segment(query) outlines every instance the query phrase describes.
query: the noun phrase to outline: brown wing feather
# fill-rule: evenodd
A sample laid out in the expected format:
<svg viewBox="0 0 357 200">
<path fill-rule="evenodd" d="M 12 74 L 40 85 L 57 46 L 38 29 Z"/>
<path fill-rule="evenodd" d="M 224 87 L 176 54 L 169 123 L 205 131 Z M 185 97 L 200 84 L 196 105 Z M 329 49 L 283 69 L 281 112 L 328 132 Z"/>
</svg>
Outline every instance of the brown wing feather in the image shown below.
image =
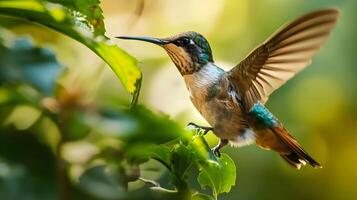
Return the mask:
<svg viewBox="0 0 357 200">
<path fill-rule="evenodd" d="M 240 94 L 242 94 L 246 108 L 249 110 L 252 105 L 258 101 L 265 103 L 271 93 L 304 68 L 311 63 L 311 57 L 318 51 L 320 47 L 327 38 L 335 25 L 339 14 L 338 10 L 334 9 L 324 9 L 307 14 L 299 18 L 275 33 L 266 41 L 251 52 L 244 60 L 231 70 L 226 73 Z"/>
</svg>

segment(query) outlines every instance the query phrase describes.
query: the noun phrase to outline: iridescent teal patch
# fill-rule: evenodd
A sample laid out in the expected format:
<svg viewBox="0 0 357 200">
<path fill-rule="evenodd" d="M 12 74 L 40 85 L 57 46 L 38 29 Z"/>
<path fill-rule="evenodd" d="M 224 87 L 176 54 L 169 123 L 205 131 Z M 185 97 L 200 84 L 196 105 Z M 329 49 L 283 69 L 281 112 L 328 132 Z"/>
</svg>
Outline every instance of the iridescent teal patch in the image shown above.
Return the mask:
<svg viewBox="0 0 357 200">
<path fill-rule="evenodd" d="M 273 115 L 264 105 L 259 102 L 257 103 L 255 103 L 251 109 L 250 112 L 258 125 L 270 127 L 271 126 L 276 126 L 279 124 L 278 121 Z"/>
<path fill-rule="evenodd" d="M 206 63 L 209 62 L 210 58 L 210 56 L 204 53 L 200 53 L 202 54 L 199 54 L 199 58 L 200 62 Z"/>
</svg>

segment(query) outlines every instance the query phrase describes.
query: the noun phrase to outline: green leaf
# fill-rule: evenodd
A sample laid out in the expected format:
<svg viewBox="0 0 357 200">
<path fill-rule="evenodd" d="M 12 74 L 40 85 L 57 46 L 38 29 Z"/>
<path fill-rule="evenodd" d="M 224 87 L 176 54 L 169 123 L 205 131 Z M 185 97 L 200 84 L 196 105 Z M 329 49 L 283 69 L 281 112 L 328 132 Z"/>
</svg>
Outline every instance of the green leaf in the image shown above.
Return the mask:
<svg viewBox="0 0 357 200">
<path fill-rule="evenodd" d="M 43 94 L 42 94 L 29 85 L 22 84 L 20 85 L 11 85 L 1 86 L 0 89 L 0 107 L 8 107 L 12 108 L 17 105 L 22 104 L 26 104 L 30 105 L 39 109 L 42 109 L 41 100 L 43 98 Z"/>
<path fill-rule="evenodd" d="M 188 170 L 192 164 L 194 160 L 193 152 L 186 146 L 181 144 L 178 144 L 177 146 L 176 144 L 172 151 L 172 159 L 171 157 L 172 168 L 173 172 L 177 175 L 180 180 L 184 180 L 187 178 L 186 175 L 186 174 Z"/>
<path fill-rule="evenodd" d="M 185 145 L 181 142 L 180 144 L 175 145 L 172 151 L 171 158 L 171 165 L 172 181 L 175 186 L 180 193 L 188 193 L 188 187 L 187 182 L 189 169 L 190 169 L 194 162 L 194 154 L 190 149 L 189 147 Z"/>
<path fill-rule="evenodd" d="M 58 3 L 70 9 L 75 17 L 83 17 L 86 19 L 81 21 L 90 28 L 95 35 L 104 35 L 105 31 L 104 22 L 103 20 L 104 18 L 102 14 L 102 10 L 100 6 L 100 1 L 98 0 L 79 0 L 81 1 L 75 0 L 48 0 L 49 2 Z"/>
<path fill-rule="evenodd" d="M 89 169 L 84 172 L 81 176 L 79 180 L 79 186 L 85 191 L 94 196 L 98 198 L 105 199 L 116 199 L 125 197 L 125 192 L 124 188 L 121 188 L 119 182 L 117 181 L 115 177 L 116 175 L 111 173 L 105 166 L 99 165 L 101 166 L 96 166 Z"/>
<path fill-rule="evenodd" d="M 47 95 L 52 94 L 56 81 L 57 77 L 59 73 L 62 68 L 52 51 L 46 48 L 34 47 L 30 40 L 24 39 L 17 39 L 11 47 L 0 45 L 0 85 L 7 84 L 11 84 L 26 83 L 36 88 L 43 93 Z"/>
<path fill-rule="evenodd" d="M 78 41 L 88 47 L 106 62 L 112 69 L 119 78 L 127 91 L 135 95 L 138 91 L 137 86 L 141 79 L 141 72 L 137 65 L 137 60 L 115 45 L 111 45 L 109 40 L 106 39 L 104 35 L 98 36 L 104 31 L 92 30 L 88 29 L 88 27 L 80 25 L 83 24 L 81 20 L 74 16 L 70 11 L 71 7 L 68 9 L 60 4 L 54 4 L 46 1 L 34 0 L 2 0 L 0 3 L 0 14 L 7 16 L 11 16 L 35 22 L 60 32 Z M 93 18 L 95 14 L 91 15 L 84 11 L 81 12 L 89 19 Z M 74 8 L 81 7 L 81 4 L 74 3 Z M 60 1 L 64 3 L 69 1 Z"/>
<path fill-rule="evenodd" d="M 214 200 L 214 198 L 208 195 L 200 193 L 196 193 L 192 195 L 191 200 Z"/>
<path fill-rule="evenodd" d="M 230 191 L 231 187 L 235 185 L 236 177 L 236 168 L 234 162 L 228 155 L 224 154 L 222 154 L 221 158 L 218 159 L 218 162 L 210 161 L 206 164 L 201 165 L 200 173 L 198 177 L 198 181 L 202 188 L 204 188 L 207 186 L 211 188 L 213 195 L 216 199 L 219 194 Z"/>
<path fill-rule="evenodd" d="M 196 160 L 198 162 L 202 161 L 205 162 L 209 160 L 213 161 L 217 161 L 217 158 L 211 150 L 204 137 L 201 132 L 197 132 L 191 139 L 191 145 L 190 145 L 193 152 L 195 152 Z"/>
<path fill-rule="evenodd" d="M 158 161 L 164 165 L 164 166 L 170 170 L 171 170 L 171 165 L 170 167 L 171 159 L 171 155 L 170 148 L 166 147 L 167 146 L 160 145 L 151 152 L 151 158 L 152 158 Z"/>
<path fill-rule="evenodd" d="M 40 110 L 36 109 L 36 108 L 25 104 L 23 105 L 20 104 L 15 107 L 14 108 L 12 112 L 8 116 L 4 124 L 6 126 L 14 126 L 16 129 L 21 130 L 25 130 L 29 128 L 37 122 L 42 114 Z"/>
<path fill-rule="evenodd" d="M 100 115 L 89 118 L 89 123 L 96 130 L 101 133 L 114 136 L 123 140 L 128 148 L 136 144 L 162 144 L 174 139 L 184 136 L 184 132 L 180 126 L 165 115 L 157 114 L 142 106 L 136 106 L 135 108 L 129 109 L 122 109 L 118 110 L 110 109 L 102 109 Z"/>
<path fill-rule="evenodd" d="M 44 141 L 39 141 L 36 136 L 27 130 L 25 131 L 17 131 L 10 128 L 5 128 L 0 126 L 0 189 L 1 199 L 55 199 L 58 194 L 56 188 L 57 187 L 55 169 L 55 156 L 49 147 L 42 143 Z"/>
<path fill-rule="evenodd" d="M 167 164 L 171 162 L 164 157 L 164 150 L 156 152 L 158 148 L 165 148 L 162 146 L 156 146 L 159 144 L 164 144 L 172 140 L 185 137 L 186 132 L 182 130 L 180 126 L 171 120 L 165 115 L 156 114 L 142 106 L 136 106 L 135 108 L 129 109 L 102 109 L 100 113 L 87 116 L 87 124 L 90 125 L 93 131 L 102 135 L 109 136 L 118 139 L 123 142 L 122 147 L 125 151 L 125 155 L 127 160 L 132 163 L 141 163 L 148 160 L 153 154 L 158 153 L 156 156 L 163 156 L 157 159 L 166 159 L 162 161 Z"/>
<path fill-rule="evenodd" d="M 131 101 L 131 108 L 134 108 L 137 104 L 139 97 L 141 88 L 142 78 L 139 78 L 141 79 L 137 81 L 136 84 L 136 91 L 133 95 Z"/>
<path fill-rule="evenodd" d="M 83 138 L 88 135 L 88 134 L 90 131 L 90 126 L 86 123 L 85 119 L 85 115 L 83 112 L 75 111 L 70 111 L 70 114 L 66 115 L 68 116 L 68 123 L 62 133 L 65 140 L 78 140 Z"/>
<path fill-rule="evenodd" d="M 118 172 L 114 170 L 109 167 L 102 165 L 98 165 L 88 169 L 80 176 L 79 181 L 79 187 L 85 192 L 89 194 L 96 199 L 109 200 L 126 200 L 149 199 L 156 199 L 160 200 L 169 199 L 178 199 L 176 198 L 170 198 L 178 195 L 175 193 L 164 193 L 159 194 L 153 191 L 148 188 L 143 188 L 131 191 L 126 191 L 120 184 L 122 177 Z"/>
</svg>

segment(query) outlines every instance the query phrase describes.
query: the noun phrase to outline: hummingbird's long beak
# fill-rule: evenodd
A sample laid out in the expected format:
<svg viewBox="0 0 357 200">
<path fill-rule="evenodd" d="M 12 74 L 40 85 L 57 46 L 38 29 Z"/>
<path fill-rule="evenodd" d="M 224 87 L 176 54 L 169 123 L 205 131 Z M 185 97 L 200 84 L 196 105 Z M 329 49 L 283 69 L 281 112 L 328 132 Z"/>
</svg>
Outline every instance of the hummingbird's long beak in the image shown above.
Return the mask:
<svg viewBox="0 0 357 200">
<path fill-rule="evenodd" d="M 153 43 L 159 45 L 164 45 L 170 43 L 170 41 L 162 39 L 149 37 L 137 37 L 123 36 L 119 36 L 115 38 L 123 39 L 132 40 L 136 40 L 148 42 Z"/>
</svg>

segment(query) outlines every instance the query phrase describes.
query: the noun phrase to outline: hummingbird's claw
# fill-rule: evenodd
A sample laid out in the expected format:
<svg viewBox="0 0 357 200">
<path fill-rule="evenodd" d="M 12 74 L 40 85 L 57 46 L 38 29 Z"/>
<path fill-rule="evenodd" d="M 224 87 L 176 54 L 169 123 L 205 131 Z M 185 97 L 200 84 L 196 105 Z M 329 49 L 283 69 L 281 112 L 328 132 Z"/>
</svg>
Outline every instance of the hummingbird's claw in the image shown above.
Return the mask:
<svg viewBox="0 0 357 200">
<path fill-rule="evenodd" d="M 215 156 L 216 155 L 217 157 L 221 157 L 220 149 L 228 144 L 228 140 L 226 139 L 220 139 L 218 145 L 213 148 L 212 150 Z"/>
<path fill-rule="evenodd" d="M 209 127 L 198 125 L 192 122 L 191 122 L 186 126 L 192 126 L 196 128 L 196 129 L 200 129 L 204 131 L 203 134 L 206 135 L 209 131 L 213 131 L 213 128 L 211 127 Z"/>
<path fill-rule="evenodd" d="M 221 157 L 221 154 L 219 150 L 220 148 L 217 146 L 212 149 L 212 150 L 215 156 L 220 157 Z"/>
</svg>

